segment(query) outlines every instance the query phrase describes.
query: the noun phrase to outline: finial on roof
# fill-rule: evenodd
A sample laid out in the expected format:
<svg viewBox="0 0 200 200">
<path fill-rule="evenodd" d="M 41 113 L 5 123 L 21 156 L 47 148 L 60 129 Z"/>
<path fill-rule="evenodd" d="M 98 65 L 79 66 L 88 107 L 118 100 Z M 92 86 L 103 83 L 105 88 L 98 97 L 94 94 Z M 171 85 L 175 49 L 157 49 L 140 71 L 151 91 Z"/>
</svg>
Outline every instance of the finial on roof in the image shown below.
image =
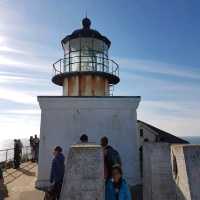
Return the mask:
<svg viewBox="0 0 200 200">
<path fill-rule="evenodd" d="M 91 25 L 91 21 L 88 17 L 87 19 L 87 15 L 82 21 L 83 28 L 88 29 L 89 29 Z"/>
</svg>

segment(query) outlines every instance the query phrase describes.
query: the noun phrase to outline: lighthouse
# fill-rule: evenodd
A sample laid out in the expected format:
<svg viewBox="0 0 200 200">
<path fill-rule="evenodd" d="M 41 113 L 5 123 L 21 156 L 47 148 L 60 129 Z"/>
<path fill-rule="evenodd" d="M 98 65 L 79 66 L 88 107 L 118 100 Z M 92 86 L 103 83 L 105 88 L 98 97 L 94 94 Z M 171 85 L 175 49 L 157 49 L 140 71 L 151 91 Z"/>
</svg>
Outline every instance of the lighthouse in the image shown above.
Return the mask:
<svg viewBox="0 0 200 200">
<path fill-rule="evenodd" d="M 119 67 L 117 63 L 108 57 L 108 53 L 111 43 L 108 38 L 102 35 L 97 31 L 90 28 L 91 26 L 91 21 L 87 17 L 82 20 L 82 28 L 74 31 L 71 35 L 67 35 L 61 42 L 64 52 L 64 58 L 59 59 L 56 63 L 53 64 L 54 75 L 52 79 L 53 83 L 63 87 L 63 96 L 108 96 L 112 94 L 112 90 L 113 86 L 119 82 Z"/>
<path fill-rule="evenodd" d="M 96 30 L 92 29 L 92 24 L 90 19 L 86 17 L 82 21 L 82 27 L 71 34 L 62 39 L 61 44 L 64 51 L 64 56 L 53 64 L 53 71 L 52 82 L 60 87 L 62 87 L 63 91 L 61 96 L 39 96 L 38 99 L 41 111 L 40 142 L 38 170 L 38 175 L 36 185 L 39 188 L 43 188 L 49 185 L 49 178 L 52 156 L 52 150 L 57 144 L 63 148 L 65 156 L 67 157 L 70 146 L 77 143 L 80 137 L 83 133 L 88 135 L 89 141 L 99 145 L 101 137 L 106 136 L 108 137 L 110 145 L 117 149 L 121 156 L 124 175 L 131 187 L 134 187 L 141 183 L 139 164 L 138 140 L 137 127 L 137 110 L 140 100 L 140 96 L 113 96 L 113 87 L 120 82 L 119 71 L 119 66 L 115 61 L 109 58 L 109 50 L 111 43 L 109 39 Z"/>
</svg>

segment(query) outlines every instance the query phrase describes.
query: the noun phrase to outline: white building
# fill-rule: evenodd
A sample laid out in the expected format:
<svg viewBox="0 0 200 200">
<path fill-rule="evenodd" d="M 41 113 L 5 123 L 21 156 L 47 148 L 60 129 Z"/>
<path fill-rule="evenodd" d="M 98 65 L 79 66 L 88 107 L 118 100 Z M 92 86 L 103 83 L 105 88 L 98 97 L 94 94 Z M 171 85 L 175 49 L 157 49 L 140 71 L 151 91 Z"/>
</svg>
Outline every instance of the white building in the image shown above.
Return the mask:
<svg viewBox="0 0 200 200">
<path fill-rule="evenodd" d="M 52 150 L 54 146 L 59 145 L 63 148 L 66 156 L 67 156 L 70 145 L 78 142 L 81 134 L 84 133 L 88 135 L 90 142 L 99 143 L 102 136 L 107 136 L 112 146 L 118 150 L 121 155 L 122 159 L 124 175 L 127 179 L 129 183 L 133 187 L 141 183 L 140 177 L 139 160 L 139 152 L 137 128 L 137 115 L 136 111 L 140 101 L 140 97 L 136 96 L 111 96 L 111 88 L 120 81 L 118 72 L 119 70 L 118 64 L 108 58 L 108 52 L 111 42 L 97 31 L 90 28 L 91 23 L 89 19 L 85 18 L 82 22 L 84 27 L 75 31 L 70 35 L 66 36 L 62 41 L 62 45 L 64 52 L 64 57 L 56 62 L 53 66 L 55 73 L 52 79 L 53 83 L 63 87 L 63 96 L 42 96 L 38 97 L 41 110 L 40 148 L 39 155 L 38 176 L 36 185 L 39 189 L 49 184 L 49 176 L 52 157 Z"/>
<path fill-rule="evenodd" d="M 142 144 L 145 142 L 161 142 L 173 144 L 186 144 L 189 142 L 185 140 L 167 132 L 145 122 L 140 120 L 138 120 L 137 123 L 138 127 L 139 141 L 139 145 L 140 147 L 144 145 Z"/>
</svg>

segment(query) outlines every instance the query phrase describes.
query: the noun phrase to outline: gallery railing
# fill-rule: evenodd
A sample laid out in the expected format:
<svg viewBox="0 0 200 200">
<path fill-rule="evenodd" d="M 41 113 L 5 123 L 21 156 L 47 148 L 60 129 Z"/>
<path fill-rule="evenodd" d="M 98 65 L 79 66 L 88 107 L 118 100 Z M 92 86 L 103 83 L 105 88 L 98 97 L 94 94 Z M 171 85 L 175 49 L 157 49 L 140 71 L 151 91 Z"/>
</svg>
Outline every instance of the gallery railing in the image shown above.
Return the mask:
<svg viewBox="0 0 200 200">
<path fill-rule="evenodd" d="M 87 71 L 96 72 L 103 72 L 108 73 L 112 75 L 119 76 L 119 65 L 114 61 L 110 59 L 104 57 L 94 56 L 82 56 L 78 55 L 80 56 L 66 57 L 68 58 L 62 58 L 57 61 L 53 64 L 53 71 L 54 75 L 56 75 L 67 72 L 79 72 L 83 71 L 83 72 Z"/>
</svg>

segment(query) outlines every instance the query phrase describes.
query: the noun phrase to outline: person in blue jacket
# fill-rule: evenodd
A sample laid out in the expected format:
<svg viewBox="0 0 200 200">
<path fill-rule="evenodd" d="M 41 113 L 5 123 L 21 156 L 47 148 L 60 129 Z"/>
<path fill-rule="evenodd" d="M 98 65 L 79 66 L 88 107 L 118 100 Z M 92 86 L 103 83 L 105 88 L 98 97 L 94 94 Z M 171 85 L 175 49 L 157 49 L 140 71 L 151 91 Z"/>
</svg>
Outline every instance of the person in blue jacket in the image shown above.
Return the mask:
<svg viewBox="0 0 200 200">
<path fill-rule="evenodd" d="M 50 178 L 50 182 L 53 183 L 53 192 L 55 197 L 57 197 L 54 199 L 59 199 L 60 194 L 62 186 L 64 174 L 65 167 L 64 162 L 65 158 L 63 154 L 62 153 L 62 148 L 60 146 L 56 146 L 53 153 L 54 155 L 54 159 L 52 161 L 51 171 Z"/>
<path fill-rule="evenodd" d="M 128 185 L 127 184 L 125 180 L 122 176 L 122 169 L 118 166 L 114 166 L 112 170 L 112 178 L 107 181 L 106 184 L 106 200 L 131 200 L 131 196 Z"/>
</svg>

